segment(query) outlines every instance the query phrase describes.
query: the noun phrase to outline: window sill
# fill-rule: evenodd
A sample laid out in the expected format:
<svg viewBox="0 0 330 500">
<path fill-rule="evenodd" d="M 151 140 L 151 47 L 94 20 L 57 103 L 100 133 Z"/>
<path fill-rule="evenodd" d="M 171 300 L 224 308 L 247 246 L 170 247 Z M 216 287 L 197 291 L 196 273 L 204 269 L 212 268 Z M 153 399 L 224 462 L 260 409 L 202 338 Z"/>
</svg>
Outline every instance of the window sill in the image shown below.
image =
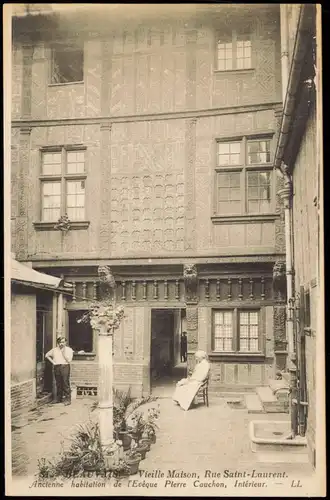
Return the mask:
<svg viewBox="0 0 330 500">
<path fill-rule="evenodd" d="M 64 86 L 79 85 L 83 85 L 84 83 L 83 79 L 82 81 L 69 82 L 57 83 L 50 83 L 49 82 L 48 87 L 59 87 Z"/>
<path fill-rule="evenodd" d="M 89 353 L 85 352 L 83 353 L 74 353 L 73 357 L 73 361 L 80 360 L 91 361 L 95 360 L 96 356 L 96 353 L 94 352 Z"/>
<path fill-rule="evenodd" d="M 217 216 L 212 216 L 211 219 L 214 224 L 237 223 L 248 223 L 263 222 L 274 221 L 280 217 L 280 214 L 258 214 L 252 215 L 239 215 Z"/>
<path fill-rule="evenodd" d="M 33 225 L 36 231 L 60 231 L 59 229 L 55 229 L 55 224 L 56 226 L 57 222 L 43 222 L 39 221 L 41 222 L 34 222 Z M 70 227 L 69 231 L 72 230 L 86 229 L 90 226 L 90 221 L 70 221 Z"/>
<path fill-rule="evenodd" d="M 264 353 L 235 352 L 212 352 L 208 354 L 209 359 L 217 361 L 226 360 L 233 362 L 238 361 L 263 361 L 266 357 Z"/>
<path fill-rule="evenodd" d="M 224 75 L 225 74 L 246 74 L 253 73 L 255 70 L 255 68 L 247 68 L 243 69 L 233 69 L 223 70 L 215 69 L 214 72 L 216 74 Z"/>
</svg>

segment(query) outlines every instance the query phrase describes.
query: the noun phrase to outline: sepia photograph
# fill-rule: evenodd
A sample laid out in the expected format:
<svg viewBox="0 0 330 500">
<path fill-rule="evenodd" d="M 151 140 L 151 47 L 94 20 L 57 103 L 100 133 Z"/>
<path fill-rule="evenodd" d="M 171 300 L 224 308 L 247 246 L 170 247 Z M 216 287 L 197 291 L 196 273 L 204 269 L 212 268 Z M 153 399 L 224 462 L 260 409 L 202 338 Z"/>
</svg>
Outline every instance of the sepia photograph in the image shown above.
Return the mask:
<svg viewBox="0 0 330 500">
<path fill-rule="evenodd" d="M 7 496 L 149 496 L 326 497 L 325 396 L 322 57 L 321 4 L 267 4 L 215 2 L 184 4 L 8 3 L 4 5 L 3 38 L 4 109 L 5 343 L 5 476 Z"/>
</svg>

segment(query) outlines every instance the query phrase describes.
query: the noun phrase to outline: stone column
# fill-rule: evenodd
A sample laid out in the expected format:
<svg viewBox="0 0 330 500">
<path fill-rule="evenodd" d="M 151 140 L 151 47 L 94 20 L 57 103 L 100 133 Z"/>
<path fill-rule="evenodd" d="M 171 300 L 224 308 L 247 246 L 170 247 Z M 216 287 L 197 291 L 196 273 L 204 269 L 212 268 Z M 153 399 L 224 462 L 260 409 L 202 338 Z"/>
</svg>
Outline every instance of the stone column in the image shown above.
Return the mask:
<svg viewBox="0 0 330 500">
<path fill-rule="evenodd" d="M 109 334 L 105 326 L 103 329 L 99 331 L 98 338 L 98 352 L 99 372 L 98 376 L 99 420 L 100 435 L 102 448 L 103 446 L 105 450 L 113 443 L 113 389 L 113 358 L 112 354 L 113 346 L 113 332 Z"/>
<path fill-rule="evenodd" d="M 197 268 L 196 264 L 184 264 L 183 273 L 185 285 L 186 320 L 187 324 L 187 364 L 188 372 L 194 368 L 194 355 L 198 347 L 198 301 L 199 297 L 198 276 Z"/>
</svg>

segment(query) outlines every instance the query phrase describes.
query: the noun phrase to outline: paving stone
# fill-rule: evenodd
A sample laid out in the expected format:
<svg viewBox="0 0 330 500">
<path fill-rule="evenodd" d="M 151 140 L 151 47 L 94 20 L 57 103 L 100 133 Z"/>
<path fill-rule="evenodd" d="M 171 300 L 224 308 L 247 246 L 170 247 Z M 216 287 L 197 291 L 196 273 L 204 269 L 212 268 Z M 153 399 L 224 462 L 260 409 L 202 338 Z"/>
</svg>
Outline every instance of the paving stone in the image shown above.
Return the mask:
<svg viewBox="0 0 330 500">
<path fill-rule="evenodd" d="M 160 406 L 159 428 L 156 442 L 141 463 L 140 468 L 149 472 L 157 468 L 165 470 L 172 469 L 182 469 L 203 474 L 206 469 L 217 471 L 231 469 L 261 467 L 251 449 L 248 431 L 249 422 L 256 416 L 249 415 L 247 410 L 229 408 L 224 398 L 217 398 L 208 408 L 202 405 L 185 413 L 169 399 L 162 398 L 158 401 Z M 41 412 L 40 419 L 12 433 L 13 465 L 13 472 L 16 476 L 36 473 L 38 459 L 43 457 L 51 459 L 61 450 L 62 445 L 67 446 L 73 429 L 77 424 L 97 419 L 97 412 L 90 412 L 92 400 L 75 400 L 69 408 L 61 405 L 48 405 Z M 291 468 L 298 474 L 302 464 L 292 464 Z M 276 415 L 276 419 L 288 420 L 288 415 Z M 269 420 L 271 416 L 259 414 L 258 420 L 264 419 Z M 304 464 L 303 474 L 308 470 Z M 266 469 L 270 471 L 270 463 Z"/>
</svg>

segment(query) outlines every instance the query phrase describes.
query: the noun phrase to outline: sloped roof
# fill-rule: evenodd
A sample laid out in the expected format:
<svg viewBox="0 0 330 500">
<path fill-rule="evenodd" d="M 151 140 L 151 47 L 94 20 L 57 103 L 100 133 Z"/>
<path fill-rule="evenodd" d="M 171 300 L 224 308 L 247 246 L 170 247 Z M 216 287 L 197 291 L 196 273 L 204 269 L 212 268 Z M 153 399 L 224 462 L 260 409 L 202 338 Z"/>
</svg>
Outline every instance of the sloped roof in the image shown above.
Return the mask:
<svg viewBox="0 0 330 500">
<path fill-rule="evenodd" d="M 41 273 L 23 264 L 12 258 L 11 261 L 11 280 L 24 284 L 29 285 L 39 285 L 42 287 L 52 288 L 56 289 L 60 287 L 62 281 L 61 278 L 54 277 L 44 273 Z"/>
</svg>

